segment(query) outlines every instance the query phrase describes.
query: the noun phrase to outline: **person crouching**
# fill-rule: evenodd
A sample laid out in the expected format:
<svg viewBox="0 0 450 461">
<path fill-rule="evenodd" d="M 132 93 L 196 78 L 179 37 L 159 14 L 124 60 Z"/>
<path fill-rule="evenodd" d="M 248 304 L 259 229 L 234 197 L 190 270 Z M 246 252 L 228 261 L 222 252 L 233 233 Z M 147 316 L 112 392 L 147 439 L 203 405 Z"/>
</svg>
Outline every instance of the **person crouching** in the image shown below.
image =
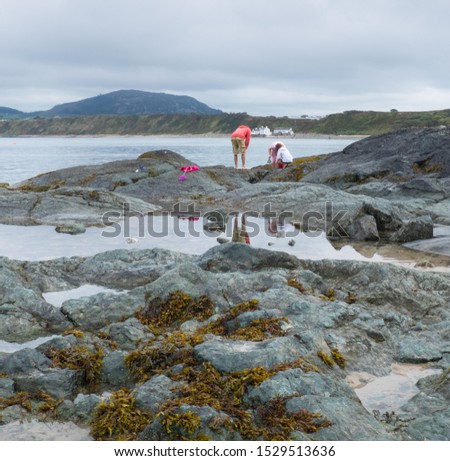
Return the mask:
<svg viewBox="0 0 450 461">
<path fill-rule="evenodd" d="M 293 161 L 293 157 L 292 155 L 286 147 L 281 143 L 277 143 L 276 148 L 277 155 L 276 156 L 276 163 L 278 168 L 286 168 Z"/>
</svg>

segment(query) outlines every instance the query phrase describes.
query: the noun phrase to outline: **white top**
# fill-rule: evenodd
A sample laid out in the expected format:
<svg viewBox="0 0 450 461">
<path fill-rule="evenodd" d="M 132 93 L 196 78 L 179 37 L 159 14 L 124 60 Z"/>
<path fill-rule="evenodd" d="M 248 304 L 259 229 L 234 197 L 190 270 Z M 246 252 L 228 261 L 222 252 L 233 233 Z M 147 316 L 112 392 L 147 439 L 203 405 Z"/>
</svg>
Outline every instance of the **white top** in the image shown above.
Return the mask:
<svg viewBox="0 0 450 461">
<path fill-rule="evenodd" d="M 293 161 L 293 157 L 292 155 L 286 147 L 282 147 L 278 150 L 277 154 L 276 161 L 280 161 L 286 163 L 290 163 Z"/>
</svg>

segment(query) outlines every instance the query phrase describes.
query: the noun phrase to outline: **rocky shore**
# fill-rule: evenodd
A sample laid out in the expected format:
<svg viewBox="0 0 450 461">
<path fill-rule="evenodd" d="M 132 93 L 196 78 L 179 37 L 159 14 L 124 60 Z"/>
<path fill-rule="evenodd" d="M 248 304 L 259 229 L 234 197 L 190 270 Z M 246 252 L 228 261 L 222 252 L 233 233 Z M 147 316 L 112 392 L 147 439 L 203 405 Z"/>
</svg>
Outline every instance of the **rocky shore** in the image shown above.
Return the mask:
<svg viewBox="0 0 450 461">
<path fill-rule="evenodd" d="M 301 260 L 289 254 L 228 241 L 196 256 L 161 249 L 108 251 L 91 256 L 28 262 L 0 257 L 0 340 L 18 344 L 40 338 L 40 345 L 0 353 L 0 440 L 9 439 L 21 420 L 71 424 L 85 430 L 86 437 L 97 440 L 449 440 L 450 275 L 384 263 L 334 260 Z M 0 190 L 0 223 L 26 225 L 51 224 L 60 232 L 77 233 L 101 224 L 104 213 L 137 214 L 172 212 L 178 202 L 184 210 L 192 202 L 196 211 L 219 217 L 233 211 L 263 213 L 289 213 L 289 219 L 302 229 L 322 229 L 334 240 L 395 244 L 433 238 L 433 228 L 450 223 L 450 156 L 450 132 L 447 128 L 405 131 L 361 140 L 340 152 L 317 158 L 299 159 L 286 170 L 273 170 L 265 166 L 246 171 L 211 166 L 187 174 L 187 179 L 179 182 L 180 168 L 189 162 L 171 151 L 148 152 L 135 160 L 55 171 Z M 440 372 L 419 380 L 417 394 L 395 412 L 373 413 L 366 409 L 347 378 L 354 373 L 385 377 L 394 364 L 421 364 Z M 67 301 L 57 308 L 45 300 L 45 293 L 72 289 L 92 284 L 116 290 Z"/>
</svg>

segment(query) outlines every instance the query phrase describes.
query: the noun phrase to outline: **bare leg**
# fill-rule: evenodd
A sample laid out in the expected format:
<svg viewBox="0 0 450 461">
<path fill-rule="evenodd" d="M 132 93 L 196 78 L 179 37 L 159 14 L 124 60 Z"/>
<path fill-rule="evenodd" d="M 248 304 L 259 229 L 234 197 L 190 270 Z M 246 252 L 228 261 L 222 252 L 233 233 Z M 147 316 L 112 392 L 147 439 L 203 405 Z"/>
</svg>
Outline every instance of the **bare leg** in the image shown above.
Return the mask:
<svg viewBox="0 0 450 461">
<path fill-rule="evenodd" d="M 234 168 L 237 169 L 238 165 L 238 155 L 236 154 L 234 154 Z"/>
<path fill-rule="evenodd" d="M 242 168 L 245 169 L 246 169 L 245 162 L 246 158 L 246 154 L 244 152 L 241 157 L 242 157 Z"/>
</svg>

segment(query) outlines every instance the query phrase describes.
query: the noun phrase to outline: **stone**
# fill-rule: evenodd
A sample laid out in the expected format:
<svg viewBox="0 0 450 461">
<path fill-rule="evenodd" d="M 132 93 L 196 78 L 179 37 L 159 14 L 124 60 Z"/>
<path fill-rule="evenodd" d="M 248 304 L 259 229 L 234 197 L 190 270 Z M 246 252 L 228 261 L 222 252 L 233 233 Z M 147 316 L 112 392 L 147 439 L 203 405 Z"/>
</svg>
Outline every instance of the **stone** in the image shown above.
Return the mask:
<svg viewBox="0 0 450 461">
<path fill-rule="evenodd" d="M 85 232 L 86 231 L 86 227 L 82 224 L 76 223 L 64 223 L 66 224 L 59 225 L 55 227 L 55 231 L 59 233 L 63 233 L 73 235 L 81 234 Z"/>
<path fill-rule="evenodd" d="M 423 216 L 408 221 L 395 233 L 391 236 L 390 240 L 395 242 L 402 243 L 418 240 L 430 239 L 433 238 L 433 222 L 430 216 Z"/>
<path fill-rule="evenodd" d="M 73 408 L 74 414 L 79 421 L 85 423 L 90 421 L 97 406 L 102 400 L 101 397 L 94 394 L 79 394 L 73 402 L 75 407 Z"/>
<path fill-rule="evenodd" d="M 130 351 L 135 349 L 138 342 L 144 340 L 153 338 L 154 336 L 149 329 L 135 318 L 131 317 L 124 322 L 115 323 L 106 328 L 106 331 L 110 334 L 110 339 L 118 343 L 120 349 Z"/>
<path fill-rule="evenodd" d="M 324 428 L 317 432 L 309 434 L 310 439 L 318 441 L 321 440 L 325 441 L 329 440 L 352 441 L 370 440 L 375 441 L 390 441 L 395 439 L 392 435 L 387 432 L 384 426 L 365 410 L 363 406 L 357 401 L 348 397 L 331 397 L 315 395 L 308 395 L 300 397 L 294 397 L 288 400 L 286 404 L 287 412 L 294 413 L 302 409 L 308 410 L 313 413 L 319 413 L 331 422 L 331 426 Z"/>
<path fill-rule="evenodd" d="M 133 395 L 136 401 L 136 406 L 141 409 L 150 411 L 153 414 L 157 413 L 160 406 L 167 401 L 174 397 L 174 392 L 172 390 L 180 385 L 164 375 L 156 375 L 142 385 L 136 386 L 133 392 Z"/>
<path fill-rule="evenodd" d="M 18 391 L 22 391 L 29 392 L 33 394 L 43 391 L 47 393 L 56 399 L 64 399 L 72 397 L 78 393 L 78 389 L 81 382 L 81 372 L 68 369 L 50 369 L 38 370 L 13 376 Z"/>
<path fill-rule="evenodd" d="M 292 337 L 281 337 L 259 342 L 243 341 L 235 341 L 219 339 L 210 340 L 195 346 L 194 351 L 197 358 L 202 361 L 209 362 L 217 369 L 222 372 L 229 373 L 257 367 L 271 368 L 276 365 L 285 362 L 293 361 L 306 353 L 306 351 L 298 341 Z"/>
<path fill-rule="evenodd" d="M 53 363 L 47 357 L 34 349 L 25 348 L 11 354 L 5 359 L 3 366 L 3 371 L 12 376 L 30 371 L 47 369 Z"/>
<path fill-rule="evenodd" d="M 375 218 L 370 215 L 365 215 L 351 223 L 347 229 L 349 233 L 349 237 L 354 240 L 359 241 L 375 240 L 376 241 L 380 239 Z"/>
<path fill-rule="evenodd" d="M 0 399 L 6 399 L 14 395 L 14 382 L 12 379 L 8 378 L 0 377 Z"/>
<path fill-rule="evenodd" d="M 123 387 L 129 387 L 134 385 L 134 382 L 129 373 L 124 361 L 127 353 L 123 351 L 113 351 L 105 356 L 103 360 L 102 373 L 101 371 L 100 381 L 108 386 Z"/>
<path fill-rule="evenodd" d="M 397 361 L 405 363 L 423 363 L 441 360 L 443 355 L 440 349 L 432 342 L 423 339 L 411 337 L 403 338 L 399 343 L 395 357 Z"/>
</svg>

